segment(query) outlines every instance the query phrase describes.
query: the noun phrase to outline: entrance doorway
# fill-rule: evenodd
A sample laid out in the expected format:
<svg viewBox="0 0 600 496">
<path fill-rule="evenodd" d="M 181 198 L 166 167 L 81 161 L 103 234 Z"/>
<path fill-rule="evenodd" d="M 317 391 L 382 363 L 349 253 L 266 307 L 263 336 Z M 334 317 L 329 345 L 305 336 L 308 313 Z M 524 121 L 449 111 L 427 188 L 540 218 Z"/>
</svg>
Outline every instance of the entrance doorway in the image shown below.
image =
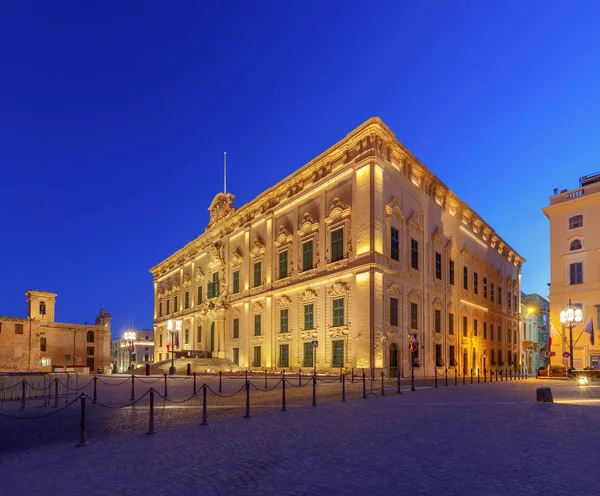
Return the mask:
<svg viewBox="0 0 600 496">
<path fill-rule="evenodd" d="M 215 349 L 215 324 L 214 320 L 211 324 L 210 335 L 210 348 L 211 356 Z"/>
<path fill-rule="evenodd" d="M 396 344 L 392 343 L 389 349 L 389 378 L 396 377 L 398 372 L 398 352 Z"/>
<path fill-rule="evenodd" d="M 89 357 L 88 356 L 86 365 L 89 369 L 90 373 L 95 373 L 94 364 L 94 359 L 93 357 Z"/>
</svg>

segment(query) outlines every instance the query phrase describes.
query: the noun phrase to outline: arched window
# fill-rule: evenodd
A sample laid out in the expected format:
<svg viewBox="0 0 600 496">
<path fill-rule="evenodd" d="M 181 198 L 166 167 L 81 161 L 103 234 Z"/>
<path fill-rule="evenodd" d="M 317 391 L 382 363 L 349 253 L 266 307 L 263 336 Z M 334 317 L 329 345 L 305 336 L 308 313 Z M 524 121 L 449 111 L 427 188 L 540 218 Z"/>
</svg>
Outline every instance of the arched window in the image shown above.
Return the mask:
<svg viewBox="0 0 600 496">
<path fill-rule="evenodd" d="M 90 343 L 94 343 L 94 332 L 92 331 L 88 331 L 87 334 L 87 342 Z"/>
<path fill-rule="evenodd" d="M 569 218 L 569 229 L 574 229 L 578 228 L 583 227 L 583 215 L 576 215 L 574 216 Z"/>
<path fill-rule="evenodd" d="M 45 315 L 46 313 L 46 303 L 42 301 L 41 301 L 39 305 L 39 312 L 41 315 Z"/>
<path fill-rule="evenodd" d="M 577 240 L 573 240 L 570 245 L 570 251 L 578 250 L 582 248 L 582 244 L 580 240 L 576 239 Z"/>
</svg>

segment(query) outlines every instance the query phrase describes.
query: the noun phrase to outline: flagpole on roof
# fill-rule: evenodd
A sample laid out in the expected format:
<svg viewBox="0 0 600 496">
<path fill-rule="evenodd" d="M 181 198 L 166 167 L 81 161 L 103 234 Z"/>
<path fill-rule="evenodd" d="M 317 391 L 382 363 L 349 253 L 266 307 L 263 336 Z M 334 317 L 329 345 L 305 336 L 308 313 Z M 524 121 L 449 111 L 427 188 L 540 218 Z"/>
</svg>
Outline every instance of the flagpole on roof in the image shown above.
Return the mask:
<svg viewBox="0 0 600 496">
<path fill-rule="evenodd" d="M 224 192 L 226 195 L 226 152 L 224 152 Z"/>
</svg>

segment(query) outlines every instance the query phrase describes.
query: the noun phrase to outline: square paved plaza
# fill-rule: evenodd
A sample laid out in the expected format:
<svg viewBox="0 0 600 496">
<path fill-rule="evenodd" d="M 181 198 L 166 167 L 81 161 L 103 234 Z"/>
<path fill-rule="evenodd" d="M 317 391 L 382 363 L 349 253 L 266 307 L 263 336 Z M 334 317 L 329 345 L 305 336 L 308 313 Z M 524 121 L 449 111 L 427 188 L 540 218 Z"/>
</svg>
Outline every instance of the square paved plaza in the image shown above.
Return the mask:
<svg viewBox="0 0 600 496">
<path fill-rule="evenodd" d="M 88 405 L 88 446 L 77 448 L 79 408 L 67 408 L 57 414 L 36 420 L 17 420 L 1 416 L 0 496 L 35 494 L 85 495 L 214 495 L 265 494 L 288 495 L 371 495 L 375 494 L 438 495 L 538 495 L 598 495 L 598 478 L 595 463 L 599 442 L 596 430 L 590 428 L 600 416 L 600 386 L 578 386 L 572 381 L 538 381 L 531 379 L 524 381 L 439 386 L 421 383 L 413 393 L 403 384 L 403 395 L 397 395 L 390 383 L 383 398 L 376 387 L 366 400 L 361 398 L 362 385 L 348 385 L 347 402 L 341 403 L 339 381 L 317 385 L 317 407 L 311 407 L 311 385 L 290 392 L 287 412 L 281 412 L 280 389 L 265 392 L 256 387 L 251 398 L 251 418 L 243 418 L 245 402 L 225 398 L 209 402 L 207 425 L 201 427 L 201 401 L 165 404 L 157 396 L 156 435 L 147 435 L 149 408 L 145 397 L 133 407 L 118 409 L 108 408 L 111 399 L 117 402 L 116 392 L 103 394 L 105 405 Z M 32 406 L 23 412 L 8 404 L 1 413 L 14 416 L 33 416 L 52 411 L 52 407 Z M 536 404 L 535 389 L 542 384 L 552 387 L 555 404 Z M 184 396 L 184 381 L 169 394 L 172 399 Z M 240 383 L 224 386 L 224 392 L 233 392 Z M 123 399 L 130 393 L 124 388 Z"/>
</svg>

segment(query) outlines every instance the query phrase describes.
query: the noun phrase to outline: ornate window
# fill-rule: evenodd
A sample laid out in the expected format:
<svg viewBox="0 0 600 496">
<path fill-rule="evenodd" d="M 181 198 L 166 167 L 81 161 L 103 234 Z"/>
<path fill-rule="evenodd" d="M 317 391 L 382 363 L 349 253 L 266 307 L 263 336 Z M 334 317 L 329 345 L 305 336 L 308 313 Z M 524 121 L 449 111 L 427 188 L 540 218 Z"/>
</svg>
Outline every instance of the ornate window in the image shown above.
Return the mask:
<svg viewBox="0 0 600 496">
<path fill-rule="evenodd" d="M 486 339 L 487 339 L 487 322 L 484 321 L 483 324 L 483 338 Z"/>
<path fill-rule="evenodd" d="M 189 330 L 187 327 L 184 331 L 184 345 L 189 345 Z"/>
<path fill-rule="evenodd" d="M 197 326 L 197 344 L 200 345 L 202 341 L 202 326 Z M 162 342 L 162 334 L 161 336 L 161 344 Z M 162 344 L 161 345 L 162 347 Z"/>
<path fill-rule="evenodd" d="M 479 273 L 475 272 L 473 274 L 473 290 L 474 294 L 478 294 L 478 274 Z"/>
<path fill-rule="evenodd" d="M 286 333 L 288 332 L 288 328 L 289 312 L 287 308 L 283 309 L 280 309 L 280 314 L 279 318 L 280 324 L 279 329 L 280 333 Z"/>
<path fill-rule="evenodd" d="M 484 298 L 486 298 L 488 297 L 488 293 L 487 278 L 484 277 L 483 280 L 483 294 Z"/>
<path fill-rule="evenodd" d="M 261 314 L 255 314 L 254 317 L 254 336 L 261 336 L 262 331 L 261 326 L 262 323 Z"/>
<path fill-rule="evenodd" d="M 170 298 L 167 298 L 166 303 L 166 314 L 169 315 L 171 313 L 170 308 Z"/>
<path fill-rule="evenodd" d="M 455 264 L 453 260 L 450 260 L 449 263 L 449 281 L 451 285 L 454 285 L 455 283 Z"/>
<path fill-rule="evenodd" d="M 448 316 L 449 316 L 448 329 L 448 334 L 450 335 L 454 335 L 454 315 L 453 313 L 449 313 Z"/>
<path fill-rule="evenodd" d="M 190 304 L 189 292 L 187 289 L 184 294 L 184 308 L 187 309 L 189 308 Z"/>
<path fill-rule="evenodd" d="M 163 302 L 161 301 L 159 301 L 159 307 L 158 316 L 161 317 L 163 316 Z"/>
<path fill-rule="evenodd" d="M 398 326 L 398 299 L 396 298 L 390 297 L 390 326 Z"/>
<path fill-rule="evenodd" d="M 200 284 L 197 289 L 197 305 L 199 305 L 202 303 L 203 297 L 203 288 Z"/>
<path fill-rule="evenodd" d="M 468 290 L 468 269 L 465 265 L 463 268 L 463 286 L 464 290 Z"/>
<path fill-rule="evenodd" d="M 236 294 L 240 292 L 240 273 L 239 269 L 233 272 L 232 277 L 232 294 Z"/>
<path fill-rule="evenodd" d="M 258 260 L 260 261 L 255 261 L 253 265 L 253 287 L 257 287 L 261 285 L 262 283 L 262 261 Z"/>
<path fill-rule="evenodd" d="M 216 271 L 212 273 L 212 281 L 208 283 L 207 290 L 207 295 L 208 299 L 216 297 L 219 295 L 219 273 L 220 272 Z"/>
<path fill-rule="evenodd" d="M 303 343 L 303 357 L 302 366 L 307 367 L 313 367 L 314 365 L 314 349 L 312 345 L 312 342 L 307 342 Z"/>
<path fill-rule="evenodd" d="M 233 337 L 234 339 L 239 338 L 239 318 L 235 318 L 234 320 L 233 318 Z"/>
<path fill-rule="evenodd" d="M 393 260 L 399 261 L 399 251 L 400 253 L 399 244 L 399 231 L 395 227 L 391 227 L 390 236 L 390 255 Z"/>
<path fill-rule="evenodd" d="M 239 366 L 239 348 L 233 348 L 233 360 L 232 358 L 233 363 Z"/>
<path fill-rule="evenodd" d="M 442 278 L 442 257 L 440 253 L 436 251 L 435 256 L 435 270 L 436 278 L 441 280 Z"/>
<path fill-rule="evenodd" d="M 457 365 L 456 361 L 455 346 L 451 345 L 449 347 L 449 366 L 454 367 Z"/>
<path fill-rule="evenodd" d="M 490 324 L 490 340 L 493 341 L 494 339 L 494 328 L 493 324 Z"/>
<path fill-rule="evenodd" d="M 411 268 L 417 270 L 419 270 L 419 246 L 418 241 L 412 238 L 411 239 Z"/>
<path fill-rule="evenodd" d="M 436 366 L 439 367 L 445 366 L 444 365 L 442 349 L 442 345 L 440 344 L 436 344 L 435 347 L 435 354 Z"/>
<path fill-rule="evenodd" d="M 441 310 L 435 308 L 434 313 L 434 331 L 438 333 L 442 332 L 441 331 Z"/>
<path fill-rule="evenodd" d="M 262 355 L 261 346 L 254 346 L 254 354 L 253 358 L 252 367 L 261 367 L 261 357 Z"/>
<path fill-rule="evenodd" d="M 304 304 L 304 329 L 306 330 L 310 329 L 314 329 L 314 303 Z"/>
<path fill-rule="evenodd" d="M 498 303 L 501 307 L 502 303 L 502 289 L 499 285 L 498 287 Z"/>
<path fill-rule="evenodd" d="M 411 302 L 410 305 L 410 328 L 413 329 L 418 329 L 418 304 L 416 303 Z"/>
<path fill-rule="evenodd" d="M 344 314 L 344 297 L 338 298 L 332 300 L 333 326 L 339 326 L 344 325 L 345 321 Z"/>
<path fill-rule="evenodd" d="M 280 344 L 279 347 L 279 355 L 278 366 L 286 368 L 289 367 L 289 345 L 287 344 Z"/>
<path fill-rule="evenodd" d="M 577 239 L 575 240 L 573 240 L 570 245 L 570 251 L 573 251 L 582 249 L 582 245 L 581 240 Z"/>
<path fill-rule="evenodd" d="M 578 228 L 583 227 L 583 215 L 576 215 L 569 218 L 569 230 Z"/>
<path fill-rule="evenodd" d="M 328 217 L 324 220 L 328 227 L 327 231 L 328 241 L 327 245 L 329 250 L 327 263 L 338 262 L 348 257 L 351 250 L 350 231 L 350 216 L 351 208 L 343 203 L 336 197 L 332 203 Z"/>
<path fill-rule="evenodd" d="M 473 334 L 476 338 L 478 335 L 478 321 L 479 320 L 475 319 L 473 321 Z"/>
<path fill-rule="evenodd" d="M 468 337 L 468 318 L 467 316 L 463 316 L 463 337 Z"/>
<path fill-rule="evenodd" d="M 494 302 L 494 293 L 495 295 L 494 288 L 494 282 L 490 283 L 490 298 L 491 302 Z"/>
<path fill-rule="evenodd" d="M 303 220 L 297 233 L 299 237 L 300 245 L 303 247 L 300 254 L 299 267 L 301 267 L 303 272 L 311 270 L 317 267 L 319 263 L 318 240 L 319 223 L 313 220 L 309 214 L 305 212 Z"/>
<path fill-rule="evenodd" d="M 344 340 L 333 340 L 332 343 L 332 361 L 331 363 L 332 367 L 344 367 Z"/>
<path fill-rule="evenodd" d="M 284 279 L 288 277 L 292 271 L 293 265 L 290 263 L 292 259 L 292 246 L 293 236 L 283 225 L 280 226 L 278 235 L 274 243 L 278 251 L 277 279 Z"/>
<path fill-rule="evenodd" d="M 288 276 L 288 250 L 286 249 L 279 252 L 279 277 L 280 279 L 285 278 Z"/>
</svg>

